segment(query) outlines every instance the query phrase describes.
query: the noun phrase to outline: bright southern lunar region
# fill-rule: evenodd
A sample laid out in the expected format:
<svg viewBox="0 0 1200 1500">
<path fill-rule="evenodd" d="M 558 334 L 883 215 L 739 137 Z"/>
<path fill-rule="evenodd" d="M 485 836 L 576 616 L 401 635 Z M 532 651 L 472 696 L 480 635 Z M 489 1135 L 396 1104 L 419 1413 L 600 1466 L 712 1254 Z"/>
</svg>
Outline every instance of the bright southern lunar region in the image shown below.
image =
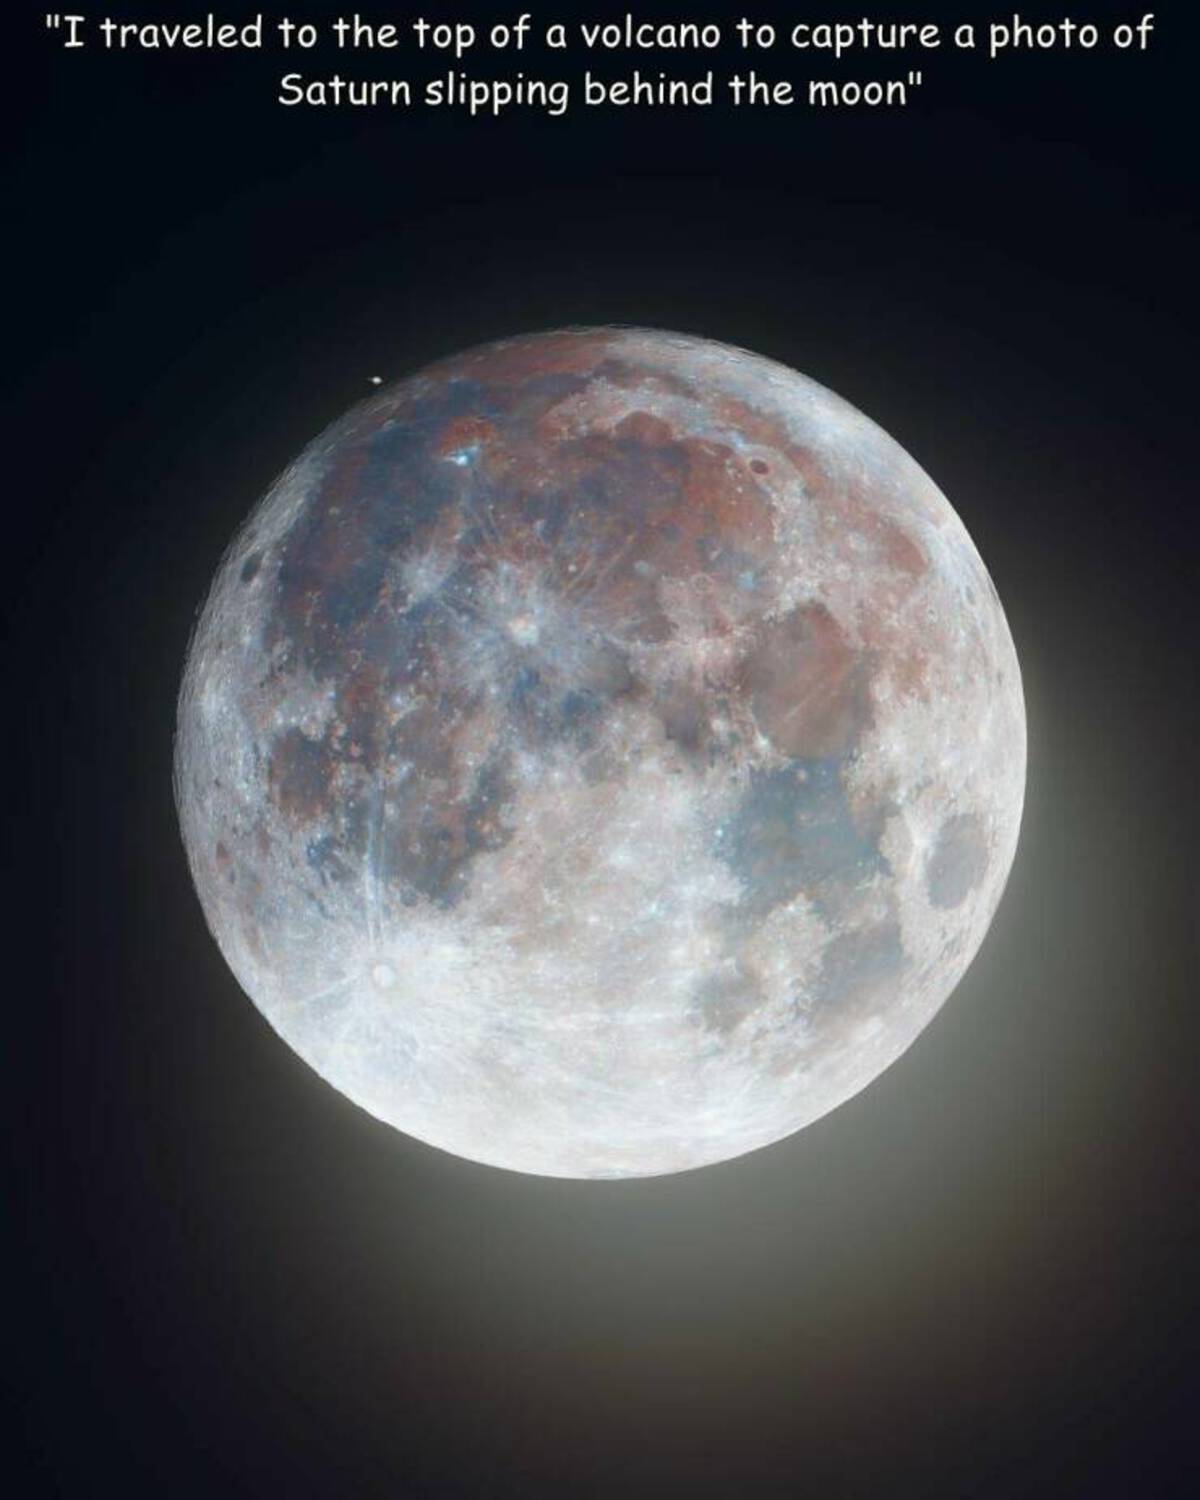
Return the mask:
<svg viewBox="0 0 1200 1500">
<path fill-rule="evenodd" d="M 762 357 L 694 338 L 636 329 L 577 329 L 520 338 L 470 350 L 378 392 L 319 437 L 268 492 L 225 557 L 191 643 L 180 706 L 175 778 L 185 844 L 207 920 L 238 981 L 289 1046 L 347 1097 L 402 1131 L 468 1158 L 530 1173 L 597 1178 L 672 1172 L 731 1157 L 784 1137 L 847 1100 L 893 1062 L 928 1023 L 970 963 L 994 914 L 1015 851 L 1025 780 L 1025 723 L 1018 665 L 1000 602 L 966 530 L 932 481 L 883 431 L 827 389 Z"/>
</svg>

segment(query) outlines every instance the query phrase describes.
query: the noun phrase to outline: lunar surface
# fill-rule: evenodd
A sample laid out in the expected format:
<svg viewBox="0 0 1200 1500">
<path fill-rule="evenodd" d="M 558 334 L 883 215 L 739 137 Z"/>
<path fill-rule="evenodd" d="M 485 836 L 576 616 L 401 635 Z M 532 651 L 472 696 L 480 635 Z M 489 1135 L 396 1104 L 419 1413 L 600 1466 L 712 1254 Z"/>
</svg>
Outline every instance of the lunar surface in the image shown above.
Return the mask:
<svg viewBox="0 0 1200 1500">
<path fill-rule="evenodd" d="M 1018 664 L 997 593 L 962 523 L 927 475 L 874 423 L 805 376 L 738 349 L 654 330 L 580 329 L 530 336 L 471 350 L 380 391 L 316 439 L 256 508 L 222 564 L 192 641 L 181 698 L 175 780 L 186 849 L 207 920 L 237 980 L 286 1042 L 336 1089 L 397 1129 L 467 1158 L 532 1173 L 592 1178 L 667 1173 L 732 1157 L 786 1136 L 844 1102 L 888 1067 L 931 1020 L 970 963 L 994 914 L 1014 854 L 1024 790 L 1025 724 Z"/>
</svg>

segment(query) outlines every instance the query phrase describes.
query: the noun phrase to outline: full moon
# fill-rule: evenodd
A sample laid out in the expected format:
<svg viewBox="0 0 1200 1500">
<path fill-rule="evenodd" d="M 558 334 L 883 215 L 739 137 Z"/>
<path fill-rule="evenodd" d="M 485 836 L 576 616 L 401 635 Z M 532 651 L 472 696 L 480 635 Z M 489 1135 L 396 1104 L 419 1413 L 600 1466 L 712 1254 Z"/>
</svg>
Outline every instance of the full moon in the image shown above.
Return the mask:
<svg viewBox="0 0 1200 1500">
<path fill-rule="evenodd" d="M 845 1102 L 902 1055 L 954 989 L 986 935 L 1015 852 L 1025 784 L 1025 722 L 1018 662 L 997 592 L 963 525 L 933 482 L 889 436 L 844 401 L 799 373 L 739 349 L 668 332 L 627 329 L 569 329 L 498 342 L 452 357 L 377 393 L 316 438 L 257 506 L 223 560 L 191 643 L 180 700 L 175 776 L 183 839 L 206 919 L 235 977 L 283 1040 L 337 1090 L 398 1130 L 469 1159 L 530 1173 L 579 1178 L 665 1174 L 727 1159 L 783 1138 Z"/>
</svg>

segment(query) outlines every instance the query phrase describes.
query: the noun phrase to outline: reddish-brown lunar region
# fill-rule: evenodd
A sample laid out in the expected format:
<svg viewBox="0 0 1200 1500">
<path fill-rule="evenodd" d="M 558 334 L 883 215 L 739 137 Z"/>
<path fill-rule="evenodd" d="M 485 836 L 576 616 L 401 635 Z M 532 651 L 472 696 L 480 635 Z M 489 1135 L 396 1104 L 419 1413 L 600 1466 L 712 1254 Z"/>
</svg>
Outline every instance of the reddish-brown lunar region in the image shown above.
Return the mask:
<svg viewBox="0 0 1200 1500">
<path fill-rule="evenodd" d="M 646 1175 L 699 1167 L 776 1141 L 837 1107 L 893 1063 L 931 1019 L 967 968 L 991 921 L 1013 858 L 1023 800 L 1026 729 L 1018 664 L 999 599 L 966 530 L 932 481 L 882 430 L 828 390 L 769 360 L 700 339 L 635 328 L 539 333 L 468 351 L 381 391 L 318 437 L 257 507 L 223 561 L 189 649 L 175 761 L 178 802 L 192 873 L 210 926 L 237 979 L 279 1034 L 327 1081 L 383 1121 L 452 1153 L 515 1170 L 570 1177 Z"/>
</svg>

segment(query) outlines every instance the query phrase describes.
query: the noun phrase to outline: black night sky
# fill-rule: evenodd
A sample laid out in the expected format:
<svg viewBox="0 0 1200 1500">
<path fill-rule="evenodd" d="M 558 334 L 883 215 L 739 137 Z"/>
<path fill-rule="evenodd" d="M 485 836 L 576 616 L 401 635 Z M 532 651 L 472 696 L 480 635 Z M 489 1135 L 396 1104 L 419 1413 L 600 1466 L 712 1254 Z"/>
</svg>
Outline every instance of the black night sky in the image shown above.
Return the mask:
<svg viewBox="0 0 1200 1500">
<path fill-rule="evenodd" d="M 1195 847 L 1196 170 L 1192 134 L 1194 6 L 1160 4 L 1155 46 L 1143 56 L 1039 56 L 998 66 L 941 54 L 906 111 L 513 114 L 496 122 L 277 108 L 278 58 L 103 58 L 53 47 L 34 6 L 6 14 L 8 337 L 4 400 L 9 464 L 3 628 L 10 941 L 6 1070 L 8 1493 L 24 1496 L 980 1496 L 1162 1496 L 1194 1492 L 1195 1261 L 1197 1257 Z M 673 1178 L 597 1184 L 521 1177 L 451 1158 L 383 1127 L 325 1086 L 274 1037 L 223 965 L 191 890 L 170 795 L 174 702 L 191 622 L 227 540 L 270 481 L 315 433 L 384 378 L 492 336 L 605 321 L 675 328 L 743 345 L 802 369 L 870 414 L 930 472 L 967 523 L 1004 600 L 1024 671 L 1031 741 L 1026 826 L 1007 895 L 980 957 L 935 1024 L 877 1084 L 806 1132 L 748 1158 Z M 778 14 L 855 18 L 863 9 L 832 1 Z M 1078 17 L 1136 19 L 1142 8 L 1094 3 Z"/>
</svg>

